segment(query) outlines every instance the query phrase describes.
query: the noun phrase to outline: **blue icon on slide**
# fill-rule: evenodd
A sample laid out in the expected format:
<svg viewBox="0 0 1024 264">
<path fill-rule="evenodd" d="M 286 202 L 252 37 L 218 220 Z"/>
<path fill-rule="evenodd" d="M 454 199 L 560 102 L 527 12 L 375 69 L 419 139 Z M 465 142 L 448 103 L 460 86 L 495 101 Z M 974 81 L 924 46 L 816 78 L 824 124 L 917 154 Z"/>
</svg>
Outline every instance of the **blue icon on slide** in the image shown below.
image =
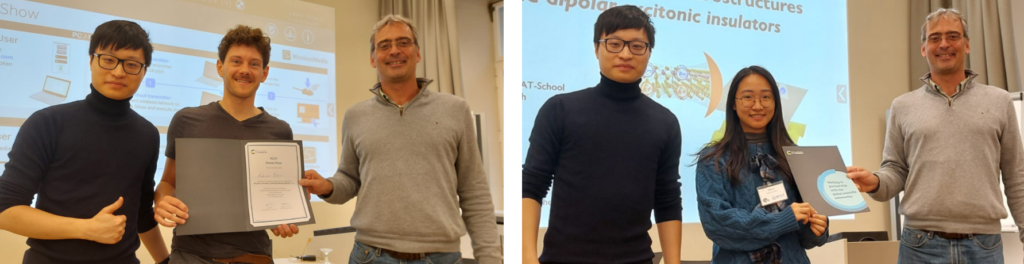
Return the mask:
<svg viewBox="0 0 1024 264">
<path fill-rule="evenodd" d="M 852 180 L 847 177 L 845 172 L 837 172 L 833 168 L 822 173 L 818 179 L 818 185 L 819 191 L 823 199 L 830 205 L 840 210 L 848 212 L 859 212 L 867 208 L 866 202 L 861 195 Z"/>
<path fill-rule="evenodd" d="M 275 100 L 276 94 L 273 92 L 269 92 L 268 95 L 268 99 L 272 101 Z"/>
<path fill-rule="evenodd" d="M 673 73 L 675 78 L 680 81 L 684 81 L 688 79 L 689 77 L 689 73 L 688 69 L 684 66 L 680 65 L 675 68 Z"/>
<path fill-rule="evenodd" d="M 155 79 L 151 78 L 147 78 L 145 81 L 145 83 L 146 87 L 150 88 L 154 88 L 155 86 Z"/>
</svg>

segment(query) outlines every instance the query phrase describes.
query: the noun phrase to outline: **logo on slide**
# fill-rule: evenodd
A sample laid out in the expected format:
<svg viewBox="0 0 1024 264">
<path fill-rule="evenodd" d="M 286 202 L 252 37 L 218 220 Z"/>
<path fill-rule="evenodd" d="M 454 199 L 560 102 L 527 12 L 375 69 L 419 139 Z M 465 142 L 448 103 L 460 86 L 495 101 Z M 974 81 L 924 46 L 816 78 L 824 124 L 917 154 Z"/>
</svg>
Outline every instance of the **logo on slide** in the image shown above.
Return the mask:
<svg viewBox="0 0 1024 264">
<path fill-rule="evenodd" d="M 236 3 L 236 8 L 239 10 L 244 10 L 245 8 L 245 2 L 241 0 L 237 0 Z"/>
<path fill-rule="evenodd" d="M 303 33 L 303 41 L 307 44 L 312 44 L 314 40 L 314 34 L 309 30 L 305 30 Z"/>
<path fill-rule="evenodd" d="M 851 179 L 847 178 L 846 173 L 830 169 L 822 173 L 818 179 L 818 183 L 819 193 L 826 202 L 837 209 L 848 212 L 859 212 L 867 208 L 867 204 Z"/>
<path fill-rule="evenodd" d="M 317 159 L 316 158 L 316 148 L 314 147 L 304 147 L 303 149 L 304 153 L 303 157 L 304 159 L 304 163 L 316 163 Z"/>
<path fill-rule="evenodd" d="M 684 66 L 680 65 L 681 66 L 677 66 L 674 70 L 674 74 L 673 76 L 679 81 L 686 81 L 689 77 L 689 73 L 688 69 Z"/>
<path fill-rule="evenodd" d="M 277 25 L 273 23 L 268 23 L 266 26 L 268 36 L 272 37 L 272 38 L 277 36 Z"/>
<path fill-rule="evenodd" d="M 290 27 L 286 27 L 284 34 L 287 40 L 290 41 L 294 41 L 297 35 L 296 30 L 292 27 L 288 26 Z"/>
<path fill-rule="evenodd" d="M 252 154 L 256 154 L 255 150 L 253 149 L 251 149 L 250 152 Z"/>
</svg>

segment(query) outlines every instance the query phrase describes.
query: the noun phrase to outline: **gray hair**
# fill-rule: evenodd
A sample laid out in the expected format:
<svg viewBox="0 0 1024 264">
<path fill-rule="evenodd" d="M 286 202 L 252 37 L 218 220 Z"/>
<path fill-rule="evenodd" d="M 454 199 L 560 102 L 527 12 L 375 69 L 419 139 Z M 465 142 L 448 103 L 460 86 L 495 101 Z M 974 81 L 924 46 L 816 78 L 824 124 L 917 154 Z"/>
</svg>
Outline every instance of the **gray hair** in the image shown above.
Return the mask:
<svg viewBox="0 0 1024 264">
<path fill-rule="evenodd" d="M 966 21 L 960 13 L 956 9 L 952 8 L 939 8 L 939 9 L 929 14 L 926 18 L 924 23 L 921 28 L 921 41 L 925 42 L 927 38 L 926 33 L 927 35 L 926 29 L 928 25 L 936 21 L 940 18 L 944 18 L 953 19 L 959 20 L 962 26 L 963 32 L 963 36 L 965 39 L 969 39 L 968 34 L 968 26 Z"/>
<path fill-rule="evenodd" d="M 379 21 L 375 25 L 370 37 L 371 48 L 371 52 L 375 51 L 376 47 L 375 38 L 375 34 L 380 31 L 384 27 L 395 22 L 400 23 L 404 23 L 409 27 L 413 34 L 413 42 L 416 47 L 418 47 L 418 36 L 416 28 L 413 24 L 411 20 L 403 16 L 395 14 L 391 14 L 384 17 Z"/>
</svg>

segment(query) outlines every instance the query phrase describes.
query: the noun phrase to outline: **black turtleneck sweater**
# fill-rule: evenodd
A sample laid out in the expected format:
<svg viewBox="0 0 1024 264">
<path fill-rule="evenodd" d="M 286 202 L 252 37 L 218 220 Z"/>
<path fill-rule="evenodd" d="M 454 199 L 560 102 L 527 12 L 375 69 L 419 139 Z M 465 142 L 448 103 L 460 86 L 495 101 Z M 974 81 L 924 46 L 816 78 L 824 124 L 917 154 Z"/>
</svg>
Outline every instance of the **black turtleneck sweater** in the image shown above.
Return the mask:
<svg viewBox="0 0 1024 264">
<path fill-rule="evenodd" d="M 768 137 L 766 132 L 762 132 L 760 133 L 745 133 L 745 137 L 747 140 L 747 144 L 751 143 L 755 144 L 760 143 L 769 143 Z"/>
<path fill-rule="evenodd" d="M 530 145 L 522 172 L 523 182 L 523 197 L 541 201 L 552 186 L 549 226 L 544 238 L 544 246 L 540 261 L 546 263 L 649 263 L 653 257 L 648 231 L 652 225 L 650 218 L 653 209 L 656 223 L 681 219 L 681 194 L 678 169 L 680 160 L 681 136 L 678 120 L 668 109 L 641 94 L 638 81 L 633 83 L 619 83 L 602 76 L 601 82 L 595 87 L 551 97 L 539 110 L 530 138 Z"/>
<path fill-rule="evenodd" d="M 154 179 L 159 151 L 159 134 L 155 126 L 131 109 L 129 99 L 118 101 L 107 98 L 93 88 L 87 99 L 49 107 L 35 112 L 23 124 L 9 153 L 9 160 L 0 179 L 0 213 L 16 205 L 30 205 L 34 195 L 38 194 L 37 209 L 60 216 L 84 219 L 92 218 L 104 207 L 113 203 L 120 197 L 124 198 L 123 204 L 114 214 L 127 216 L 124 236 L 118 243 L 110 245 L 80 239 L 53 240 L 28 239 L 29 250 L 24 255 L 23 263 L 140 263 L 135 255 L 140 243 L 137 233 L 148 231 L 156 226 L 152 205 L 154 189 Z"/>
</svg>

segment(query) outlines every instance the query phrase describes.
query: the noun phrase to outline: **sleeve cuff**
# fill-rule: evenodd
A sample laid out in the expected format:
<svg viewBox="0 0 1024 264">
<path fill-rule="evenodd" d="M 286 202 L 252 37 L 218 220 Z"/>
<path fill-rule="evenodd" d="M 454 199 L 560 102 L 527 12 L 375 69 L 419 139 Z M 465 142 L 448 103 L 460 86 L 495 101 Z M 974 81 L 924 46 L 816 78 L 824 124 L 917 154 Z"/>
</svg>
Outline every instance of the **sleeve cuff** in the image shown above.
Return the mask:
<svg viewBox="0 0 1024 264">
<path fill-rule="evenodd" d="M 655 219 L 656 223 L 660 223 L 670 221 L 682 221 L 682 211 L 681 207 L 676 210 L 671 210 L 655 211 Z"/>
<path fill-rule="evenodd" d="M 788 207 L 782 211 L 778 213 L 778 216 L 771 220 L 771 225 L 775 231 L 776 230 L 781 231 L 780 234 L 788 233 L 799 230 L 803 224 L 797 221 L 791 207 Z"/>
<path fill-rule="evenodd" d="M 483 257 L 478 259 L 478 263 L 483 264 L 502 264 L 502 258 L 488 257 Z"/>
<path fill-rule="evenodd" d="M 334 191 L 337 191 L 338 187 L 337 183 L 332 179 L 335 177 L 324 178 L 333 185 L 333 189 L 332 187 L 332 192 L 325 195 L 317 195 L 318 197 L 326 202 L 330 203 L 330 200 L 336 192 Z"/>
<path fill-rule="evenodd" d="M 534 195 L 529 194 L 524 192 L 522 198 L 526 198 L 535 200 L 536 201 L 543 206 L 543 198 L 538 198 Z"/>
<path fill-rule="evenodd" d="M 874 195 L 878 193 L 881 188 L 882 180 L 882 176 L 881 176 L 876 172 L 871 174 L 873 175 L 879 179 L 878 186 L 876 186 L 875 190 L 874 190 L 867 192 L 870 195 Z"/>
</svg>

